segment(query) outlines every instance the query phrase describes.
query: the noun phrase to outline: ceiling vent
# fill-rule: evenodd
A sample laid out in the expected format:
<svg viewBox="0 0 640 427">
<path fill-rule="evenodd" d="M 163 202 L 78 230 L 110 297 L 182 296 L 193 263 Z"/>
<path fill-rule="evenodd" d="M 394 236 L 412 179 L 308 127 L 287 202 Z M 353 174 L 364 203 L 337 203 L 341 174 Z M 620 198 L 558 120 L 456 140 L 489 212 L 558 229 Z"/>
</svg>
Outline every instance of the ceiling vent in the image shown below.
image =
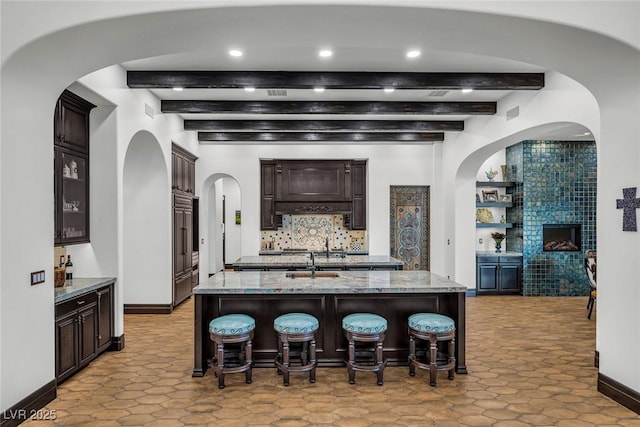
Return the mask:
<svg viewBox="0 0 640 427">
<path fill-rule="evenodd" d="M 431 92 L 426 96 L 433 97 L 443 97 L 449 93 L 449 91 L 447 90 L 435 90 Z"/>
<path fill-rule="evenodd" d="M 286 97 L 287 95 L 287 90 L 283 89 L 267 89 L 267 95 L 270 97 Z"/>
</svg>

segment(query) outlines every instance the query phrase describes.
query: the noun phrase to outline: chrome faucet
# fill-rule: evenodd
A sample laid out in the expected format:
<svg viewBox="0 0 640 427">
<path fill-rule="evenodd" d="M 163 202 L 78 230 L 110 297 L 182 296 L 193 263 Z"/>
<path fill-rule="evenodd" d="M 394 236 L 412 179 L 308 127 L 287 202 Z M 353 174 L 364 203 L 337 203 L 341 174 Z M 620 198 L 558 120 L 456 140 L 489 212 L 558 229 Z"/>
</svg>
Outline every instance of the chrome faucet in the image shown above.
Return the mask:
<svg viewBox="0 0 640 427">
<path fill-rule="evenodd" d="M 308 266 L 308 268 L 311 272 L 311 278 L 314 279 L 315 279 L 316 274 L 315 260 L 315 256 L 313 251 L 311 251 L 310 254 L 311 262 L 312 262 L 311 266 Z"/>
<path fill-rule="evenodd" d="M 325 246 L 326 248 L 326 257 L 329 258 L 329 239 L 327 235 L 326 240 Z"/>
</svg>

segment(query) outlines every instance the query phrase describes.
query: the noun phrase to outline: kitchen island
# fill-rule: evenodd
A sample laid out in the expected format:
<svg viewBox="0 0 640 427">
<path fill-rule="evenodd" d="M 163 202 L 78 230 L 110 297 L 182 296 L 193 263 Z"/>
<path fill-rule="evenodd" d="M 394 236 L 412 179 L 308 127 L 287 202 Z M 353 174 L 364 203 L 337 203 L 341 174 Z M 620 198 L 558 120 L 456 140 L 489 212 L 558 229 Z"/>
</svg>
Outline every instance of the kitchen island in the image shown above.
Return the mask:
<svg viewBox="0 0 640 427">
<path fill-rule="evenodd" d="M 273 367 L 277 351 L 277 343 L 272 321 L 279 315 L 290 312 L 304 312 L 317 317 L 321 325 L 316 335 L 318 366 L 343 366 L 348 350 L 347 342 L 341 328 L 342 317 L 355 312 L 372 312 L 387 318 L 388 327 L 384 345 L 384 353 L 389 365 L 407 365 L 409 344 L 407 320 L 410 315 L 419 312 L 434 312 L 448 315 L 456 322 L 456 372 L 466 374 L 465 353 L 465 302 L 467 287 L 426 271 L 350 271 L 318 272 L 313 279 L 310 272 L 241 271 L 237 272 L 219 272 L 193 289 L 195 305 L 194 377 L 204 376 L 214 350 L 208 331 L 208 323 L 217 316 L 234 313 L 243 313 L 251 316 L 257 321 L 252 348 L 256 367 Z"/>
<path fill-rule="evenodd" d="M 253 271 L 257 270 L 266 271 L 282 271 L 307 270 L 314 266 L 316 270 L 403 270 L 403 262 L 395 258 L 388 256 L 356 255 L 350 255 L 340 256 L 330 252 L 329 257 L 321 252 L 314 252 L 314 257 L 312 261 L 310 254 L 286 255 L 274 256 L 270 255 L 250 256 L 244 256 L 235 261 L 233 265 L 235 271 Z"/>
</svg>

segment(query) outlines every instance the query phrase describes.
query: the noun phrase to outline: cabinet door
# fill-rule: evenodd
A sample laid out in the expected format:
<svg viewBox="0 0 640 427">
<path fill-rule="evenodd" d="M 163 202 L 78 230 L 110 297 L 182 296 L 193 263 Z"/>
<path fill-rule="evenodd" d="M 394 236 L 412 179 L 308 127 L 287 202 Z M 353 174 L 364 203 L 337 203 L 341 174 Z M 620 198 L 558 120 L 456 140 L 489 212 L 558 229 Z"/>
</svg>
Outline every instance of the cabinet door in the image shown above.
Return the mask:
<svg viewBox="0 0 640 427">
<path fill-rule="evenodd" d="M 97 300 L 98 322 L 97 351 L 99 352 L 109 347 L 111 343 L 113 318 L 112 313 L 112 290 L 111 286 L 99 289 L 97 292 Z"/>
<path fill-rule="evenodd" d="M 174 282 L 174 300 L 173 305 L 175 306 L 182 302 L 190 296 L 192 292 L 192 276 L 189 270 L 184 276 L 176 278 Z"/>
<path fill-rule="evenodd" d="M 483 263 L 477 265 L 477 292 L 481 292 L 485 291 L 489 292 L 498 290 L 498 278 L 499 264 L 495 263 Z"/>
<path fill-rule="evenodd" d="M 193 244 L 193 214 L 191 209 L 186 209 L 184 212 L 184 237 L 183 235 L 184 243 L 184 262 L 185 268 L 190 268 L 192 264 Z"/>
<path fill-rule="evenodd" d="M 521 267 L 519 263 L 504 263 L 500 265 L 500 290 L 504 292 L 513 292 L 515 293 L 520 292 L 521 276 Z"/>
<path fill-rule="evenodd" d="M 90 110 L 96 106 L 78 96 L 66 90 L 61 96 L 57 105 L 54 123 L 55 139 L 55 143 L 61 146 L 83 153 L 88 154 L 89 150 L 89 118 Z"/>
<path fill-rule="evenodd" d="M 188 181 L 187 188 L 187 192 L 191 194 L 192 196 L 195 192 L 195 162 L 189 160 L 188 163 L 188 170 L 187 183 Z"/>
<path fill-rule="evenodd" d="M 178 164 L 177 166 L 178 159 L 178 155 L 174 152 L 172 152 L 171 160 L 172 160 L 172 190 L 176 190 L 178 185 L 178 176 L 177 172 Z"/>
<path fill-rule="evenodd" d="M 97 353 L 97 307 L 95 303 L 90 306 L 80 309 L 78 313 L 79 331 L 79 360 L 80 366 L 84 365 L 94 358 Z"/>
<path fill-rule="evenodd" d="M 179 275 L 183 273 L 186 267 L 185 250 L 185 230 L 184 226 L 185 220 L 185 210 L 180 208 L 174 208 L 174 222 L 173 226 L 174 230 L 174 275 Z"/>
<path fill-rule="evenodd" d="M 267 162 L 263 161 L 261 164 L 261 230 L 271 230 L 276 229 L 275 214 L 275 166 L 274 162 Z"/>
<path fill-rule="evenodd" d="M 58 318 L 55 323 L 56 355 L 56 377 L 59 381 L 72 373 L 78 368 L 79 364 L 78 358 L 77 317 L 77 312 L 75 311 Z"/>
</svg>

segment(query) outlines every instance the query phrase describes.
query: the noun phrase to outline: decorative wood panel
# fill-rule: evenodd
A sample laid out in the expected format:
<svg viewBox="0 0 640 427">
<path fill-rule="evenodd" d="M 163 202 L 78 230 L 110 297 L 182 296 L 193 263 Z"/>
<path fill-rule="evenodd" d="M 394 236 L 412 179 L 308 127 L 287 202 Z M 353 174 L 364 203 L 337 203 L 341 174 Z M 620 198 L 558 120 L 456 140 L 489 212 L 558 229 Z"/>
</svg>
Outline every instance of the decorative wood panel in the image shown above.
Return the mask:
<svg viewBox="0 0 640 427">
<path fill-rule="evenodd" d="M 430 222 L 429 224 L 430 211 L 429 200 L 430 190 L 429 186 L 391 186 L 390 193 L 391 197 L 390 206 L 390 234 L 390 255 L 403 261 L 407 270 L 430 270 L 429 244 Z"/>
</svg>

